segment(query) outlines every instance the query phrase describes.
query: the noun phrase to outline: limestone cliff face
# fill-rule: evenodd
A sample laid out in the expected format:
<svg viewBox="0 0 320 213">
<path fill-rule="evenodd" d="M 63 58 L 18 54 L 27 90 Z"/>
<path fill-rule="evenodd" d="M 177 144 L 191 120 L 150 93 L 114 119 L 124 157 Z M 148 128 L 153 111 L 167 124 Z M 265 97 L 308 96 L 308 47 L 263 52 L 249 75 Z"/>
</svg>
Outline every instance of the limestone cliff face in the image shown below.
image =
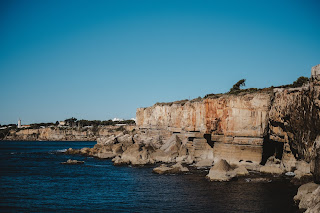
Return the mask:
<svg viewBox="0 0 320 213">
<path fill-rule="evenodd" d="M 221 97 L 213 99 L 205 99 L 199 102 L 188 102 L 184 104 L 179 104 L 165 105 L 161 106 L 157 105 L 147 108 L 141 108 L 137 110 L 137 125 L 141 128 L 164 129 L 186 134 L 188 132 L 200 132 L 202 137 L 206 135 L 208 141 L 212 141 L 216 144 L 213 148 L 209 147 L 208 149 L 212 149 L 214 159 L 228 159 L 229 163 L 249 162 L 260 163 L 262 154 L 262 149 L 263 137 L 266 131 L 266 127 L 268 123 L 268 114 L 273 94 L 267 91 L 252 94 L 238 95 L 225 95 Z M 197 141 L 194 141 L 196 147 Z"/>
<path fill-rule="evenodd" d="M 197 132 L 204 137 L 211 146 L 207 150 L 212 149 L 214 159 L 226 159 L 231 163 L 238 163 L 243 162 L 254 163 L 265 162 L 268 157 L 274 155 L 278 158 L 282 159 L 282 167 L 289 171 L 295 168 L 301 164 L 299 160 L 303 160 L 309 163 L 312 171 L 320 176 L 320 168 L 317 168 L 320 163 L 320 71 L 320 64 L 312 68 L 312 73 L 309 84 L 299 88 L 283 89 L 271 89 L 260 92 L 242 95 L 224 95 L 218 98 L 210 99 L 210 98 L 195 102 L 189 101 L 185 103 L 159 104 L 146 108 L 139 108 L 136 115 L 138 127 L 142 128 L 163 130 L 163 129 L 177 133 L 188 134 L 191 132 Z M 194 143 L 194 147 L 196 147 L 197 140 L 190 138 Z"/>
<path fill-rule="evenodd" d="M 90 129 L 67 128 L 50 127 L 37 129 L 22 129 L 18 131 L 12 130 L 9 135 L 4 140 L 12 140 L 33 141 L 37 140 L 50 141 L 96 141 L 98 137 L 109 136 L 116 133 L 120 133 L 124 129 L 130 132 L 135 126 L 127 126 L 120 128 L 117 126 L 108 126 L 104 127 L 100 127 L 96 129 L 88 128 Z"/>
<path fill-rule="evenodd" d="M 307 87 L 295 89 L 283 89 L 275 91 L 275 96 L 269 115 L 269 137 L 271 141 L 280 142 L 290 145 L 290 149 L 296 158 L 305 160 L 309 162 L 311 160 L 313 153 L 313 149 L 317 136 L 320 135 L 320 128 L 319 109 L 314 102 L 315 98 L 312 91 L 308 85 Z"/>
<path fill-rule="evenodd" d="M 188 101 L 185 105 L 178 104 L 159 106 L 158 104 L 148 108 L 139 108 L 136 113 L 137 119 L 137 126 L 144 128 L 167 129 L 171 129 L 178 132 L 183 130 L 188 131 L 200 131 L 202 132 L 206 130 L 205 115 L 205 105 L 201 102 L 196 102 L 192 103 Z"/>
<path fill-rule="evenodd" d="M 200 102 L 188 102 L 182 105 L 178 104 L 166 105 L 162 106 L 156 105 L 146 108 L 141 108 L 137 109 L 137 126 L 144 128 L 167 129 L 171 129 L 178 132 L 183 131 L 197 131 L 217 135 L 233 136 L 256 137 L 263 137 L 264 131 L 267 124 L 267 118 L 271 97 L 271 93 L 259 93 L 255 94 L 248 94 L 239 96 L 229 95 L 214 99 L 206 99 Z"/>
</svg>

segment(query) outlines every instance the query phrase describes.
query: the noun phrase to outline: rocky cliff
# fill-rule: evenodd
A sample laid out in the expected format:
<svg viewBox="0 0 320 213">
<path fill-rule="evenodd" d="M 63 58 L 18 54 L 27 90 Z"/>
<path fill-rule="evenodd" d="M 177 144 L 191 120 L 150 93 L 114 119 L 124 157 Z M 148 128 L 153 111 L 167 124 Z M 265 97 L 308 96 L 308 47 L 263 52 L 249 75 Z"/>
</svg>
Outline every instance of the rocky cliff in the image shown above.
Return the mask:
<svg viewBox="0 0 320 213">
<path fill-rule="evenodd" d="M 232 94 L 217 95 L 202 99 L 179 101 L 171 103 L 158 103 L 151 107 L 136 109 L 137 127 L 129 131 L 111 134 L 98 138 L 97 143 L 93 149 L 85 148 L 81 150 L 67 150 L 69 154 L 75 153 L 95 156 L 101 158 L 113 158 L 114 165 L 125 164 L 140 165 L 160 162 L 169 163 L 182 163 L 202 167 L 210 167 L 218 162 L 229 166 L 215 167 L 219 172 L 218 176 L 224 180 L 228 180 L 239 174 L 248 174 L 247 170 L 280 175 L 286 173 L 294 177 L 299 181 L 305 177 L 312 178 L 312 173 L 316 182 L 320 182 L 319 120 L 320 66 L 312 67 L 312 75 L 308 83 L 298 88 L 270 88 L 252 92 L 248 91 L 237 94 Z M 215 170 L 208 177 L 216 180 Z M 167 168 L 172 169 L 180 168 L 179 164 L 175 167 Z"/>
<path fill-rule="evenodd" d="M 23 129 L 11 130 L 8 135 L 3 140 L 11 140 L 32 141 L 40 140 L 47 141 L 95 141 L 101 137 L 106 137 L 114 134 L 118 134 L 124 131 L 130 131 L 136 127 L 134 126 L 103 126 L 105 127 L 89 128 L 82 128 L 60 127 L 51 127 L 35 129 Z"/>
<path fill-rule="evenodd" d="M 249 94 L 227 95 L 195 101 L 179 102 L 157 104 L 151 107 L 137 109 L 137 126 L 142 129 L 166 130 L 176 134 L 185 135 L 199 132 L 198 136 L 189 137 L 189 141 L 194 141 L 193 146 L 197 147 L 197 143 L 205 138 L 208 145 L 207 150 L 213 149 L 211 157 L 215 160 L 224 159 L 233 164 L 251 163 L 255 164 L 260 163 L 265 164 L 270 156 L 274 156 L 281 160 L 281 168 L 287 171 L 293 171 L 303 162 L 307 172 L 311 172 L 319 176 L 320 118 L 320 64 L 312 68 L 310 83 L 298 88 L 281 88 L 271 89 Z"/>
</svg>

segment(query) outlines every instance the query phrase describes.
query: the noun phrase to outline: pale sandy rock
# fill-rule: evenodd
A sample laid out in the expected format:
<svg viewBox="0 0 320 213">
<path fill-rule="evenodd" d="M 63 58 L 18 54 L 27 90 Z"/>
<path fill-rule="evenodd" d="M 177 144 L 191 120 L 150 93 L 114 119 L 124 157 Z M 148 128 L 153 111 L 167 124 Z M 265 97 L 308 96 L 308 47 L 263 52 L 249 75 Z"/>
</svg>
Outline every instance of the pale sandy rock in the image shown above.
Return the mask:
<svg viewBox="0 0 320 213">
<path fill-rule="evenodd" d="M 213 154 L 215 163 L 221 159 L 228 159 L 228 160 L 231 164 L 240 165 L 259 165 L 261 161 L 263 149 L 262 146 L 252 145 L 248 145 L 228 144 L 219 142 L 215 142 L 213 149 Z"/>
<path fill-rule="evenodd" d="M 113 144 L 115 142 L 116 136 L 112 135 L 110 136 L 99 137 L 97 140 L 97 144 L 107 145 L 108 144 Z"/>
<path fill-rule="evenodd" d="M 115 157 L 115 154 L 111 152 L 101 153 L 103 152 L 98 152 L 96 155 L 96 157 L 103 159 L 107 159 Z"/>
<path fill-rule="evenodd" d="M 305 173 L 299 170 L 295 170 L 294 172 L 295 176 L 294 178 L 296 179 L 300 179 L 307 176 L 312 176 L 312 174 L 310 173 Z"/>
<path fill-rule="evenodd" d="M 260 168 L 260 172 L 265 173 L 276 174 L 280 174 L 284 173 L 284 170 L 278 167 L 272 166 L 263 166 Z"/>
<path fill-rule="evenodd" d="M 229 177 L 233 177 L 244 176 L 249 175 L 249 173 L 247 169 L 243 166 L 240 166 L 235 169 L 227 172 L 227 175 L 231 176 Z"/>
<path fill-rule="evenodd" d="M 193 156 L 195 161 L 207 160 L 208 159 L 213 161 L 214 157 L 214 155 L 213 148 L 208 144 L 206 139 L 202 137 L 203 138 L 194 138 L 193 142 L 192 140 L 193 152 Z"/>
<path fill-rule="evenodd" d="M 112 145 L 111 150 L 112 148 L 112 153 L 116 155 L 119 154 L 123 153 L 123 151 L 122 146 L 124 145 L 119 143 L 117 144 Z"/>
<path fill-rule="evenodd" d="M 203 159 L 205 160 L 201 160 L 197 162 L 194 166 L 197 167 L 212 167 L 213 163 L 213 160 L 211 159 Z"/>
<path fill-rule="evenodd" d="M 210 170 L 208 175 L 206 176 L 212 181 L 228 181 L 232 178 L 228 175 L 227 176 L 227 172 L 231 170 L 231 166 L 229 165 L 227 161 L 223 160 L 221 160 L 215 164 Z"/>
<path fill-rule="evenodd" d="M 272 180 L 268 178 L 246 178 L 245 181 L 248 182 L 263 182 L 268 183 L 272 182 Z"/>
<path fill-rule="evenodd" d="M 281 160 L 276 158 L 275 156 L 272 156 L 268 158 L 266 164 L 264 165 L 269 166 L 276 166 L 280 168 L 281 164 Z"/>
<path fill-rule="evenodd" d="M 61 162 L 61 164 L 68 164 L 72 165 L 79 164 L 84 164 L 84 161 L 81 161 L 69 159 L 65 162 Z"/>
<path fill-rule="evenodd" d="M 126 164 L 124 161 L 123 162 L 120 156 L 117 156 L 112 159 L 114 165 L 117 166 L 121 165 Z"/>
<path fill-rule="evenodd" d="M 296 196 L 294 196 L 294 200 L 299 202 L 305 195 L 310 194 L 314 191 L 319 187 L 319 185 L 312 182 L 305 184 L 299 187 L 298 191 Z"/>
<path fill-rule="evenodd" d="M 186 167 L 184 167 L 180 164 L 182 163 L 178 163 L 174 165 L 169 167 L 164 164 L 163 164 L 159 167 L 154 168 L 153 171 L 154 173 L 161 174 L 171 174 L 187 172 L 190 170 Z"/>
<path fill-rule="evenodd" d="M 299 209 L 302 210 L 308 210 L 305 212 L 319 212 L 316 210 L 319 210 L 320 198 L 320 185 L 315 185 L 310 183 L 301 186 L 298 191 L 298 193 L 294 198 L 295 202 L 299 202 Z"/>
<path fill-rule="evenodd" d="M 319 213 L 320 211 L 320 187 L 319 187 L 314 191 L 313 191 L 311 196 L 308 200 L 306 213 Z"/>
<path fill-rule="evenodd" d="M 285 172 L 281 164 L 281 160 L 278 159 L 273 156 L 269 157 L 265 165 L 261 167 L 260 168 L 260 172 L 264 173 L 277 174 L 281 174 Z"/>
<path fill-rule="evenodd" d="M 320 80 L 320 64 L 317 65 L 313 67 L 312 66 L 311 73 L 311 77 L 315 79 Z"/>
<path fill-rule="evenodd" d="M 245 165 L 245 168 L 248 170 L 255 171 L 259 171 L 260 173 L 260 168 L 263 166 L 260 165 Z"/>
<path fill-rule="evenodd" d="M 137 109 L 136 118 L 137 116 L 137 126 L 145 128 L 161 128 L 159 129 L 173 128 L 177 131 L 186 130 L 184 131 L 216 132 L 220 134 L 239 136 L 243 136 L 262 137 L 267 123 L 266 120 L 271 100 L 271 95 L 268 93 L 258 93 L 256 94 L 250 94 L 235 96 L 231 95 L 227 95 L 214 99 L 207 99 L 197 102 L 188 101 L 183 104 L 174 103 L 172 104 L 155 105 L 151 107 Z"/>
<path fill-rule="evenodd" d="M 164 151 L 165 152 L 177 153 L 178 154 L 181 144 L 181 140 L 176 135 L 172 135 L 172 137 L 163 144 L 160 149 Z"/>
<path fill-rule="evenodd" d="M 162 162 L 167 163 L 174 162 L 174 157 L 169 154 L 164 152 L 163 150 L 158 149 L 154 151 L 155 152 L 150 153 L 150 158 L 155 162 Z"/>
<path fill-rule="evenodd" d="M 304 161 L 300 160 L 296 162 L 296 166 L 295 164 L 296 170 L 297 170 L 305 174 L 309 174 L 310 172 L 310 164 Z"/>
<path fill-rule="evenodd" d="M 177 163 L 178 162 L 184 162 L 187 157 L 188 156 L 184 155 L 180 157 L 178 157 L 175 159 Z"/>
</svg>

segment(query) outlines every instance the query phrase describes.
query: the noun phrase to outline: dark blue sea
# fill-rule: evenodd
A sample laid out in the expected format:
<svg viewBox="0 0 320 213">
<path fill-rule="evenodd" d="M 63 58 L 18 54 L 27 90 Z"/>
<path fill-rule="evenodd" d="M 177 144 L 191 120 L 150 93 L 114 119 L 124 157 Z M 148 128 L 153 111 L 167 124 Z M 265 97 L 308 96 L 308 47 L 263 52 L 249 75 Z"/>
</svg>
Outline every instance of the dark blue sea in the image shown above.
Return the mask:
<svg viewBox="0 0 320 213">
<path fill-rule="evenodd" d="M 111 160 L 101 160 L 90 157 L 65 155 L 63 151 L 70 147 L 74 148 L 93 147 L 96 142 L 20 142 L 0 141 L 0 212 L 7 212 L 229 212 L 296 212 L 292 199 L 298 189 L 287 181 L 274 181 L 270 183 L 258 183 L 239 181 L 223 183 L 207 181 L 201 172 L 183 175 L 158 175 L 152 173 L 153 166 L 139 167 L 130 167 L 126 166 L 118 167 L 113 166 Z M 59 163 L 71 159 L 86 161 L 81 165 L 63 165 Z"/>
</svg>

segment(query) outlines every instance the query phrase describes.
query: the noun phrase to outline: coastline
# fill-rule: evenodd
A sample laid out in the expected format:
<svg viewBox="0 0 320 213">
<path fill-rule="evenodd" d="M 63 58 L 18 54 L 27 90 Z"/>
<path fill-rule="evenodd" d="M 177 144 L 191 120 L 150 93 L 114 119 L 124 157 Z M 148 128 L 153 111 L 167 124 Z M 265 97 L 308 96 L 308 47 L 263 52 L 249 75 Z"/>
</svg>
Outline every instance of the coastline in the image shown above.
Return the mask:
<svg viewBox="0 0 320 213">
<path fill-rule="evenodd" d="M 98 141 L 94 148 L 68 149 L 65 154 L 78 154 L 105 159 L 112 159 L 113 165 L 122 165 L 141 166 L 151 164 L 163 164 L 152 171 L 159 174 L 186 173 L 192 165 L 197 168 L 210 168 L 206 178 L 212 181 L 226 182 L 247 177 L 251 174 L 270 175 L 276 177 L 284 177 L 289 176 L 294 184 L 301 185 L 298 191 L 300 195 L 304 193 L 307 200 L 300 199 L 299 195 L 295 200 L 304 211 L 309 205 L 312 211 L 320 210 L 320 201 L 314 198 L 320 194 L 320 159 L 320 64 L 311 69 L 311 77 L 308 83 L 296 88 L 273 88 L 258 90 L 240 91 L 236 94 L 211 95 L 193 100 L 186 100 L 169 103 L 158 103 L 150 107 L 136 109 L 136 126 L 129 126 L 101 128 L 97 131 L 76 129 L 56 129 L 49 128 L 34 130 L 22 130 L 11 134 L 11 139 L 24 140 L 75 140 Z M 311 188 L 304 184 L 314 180 L 314 184 Z M 259 181 L 268 181 L 265 179 L 260 177 Z"/>
</svg>

